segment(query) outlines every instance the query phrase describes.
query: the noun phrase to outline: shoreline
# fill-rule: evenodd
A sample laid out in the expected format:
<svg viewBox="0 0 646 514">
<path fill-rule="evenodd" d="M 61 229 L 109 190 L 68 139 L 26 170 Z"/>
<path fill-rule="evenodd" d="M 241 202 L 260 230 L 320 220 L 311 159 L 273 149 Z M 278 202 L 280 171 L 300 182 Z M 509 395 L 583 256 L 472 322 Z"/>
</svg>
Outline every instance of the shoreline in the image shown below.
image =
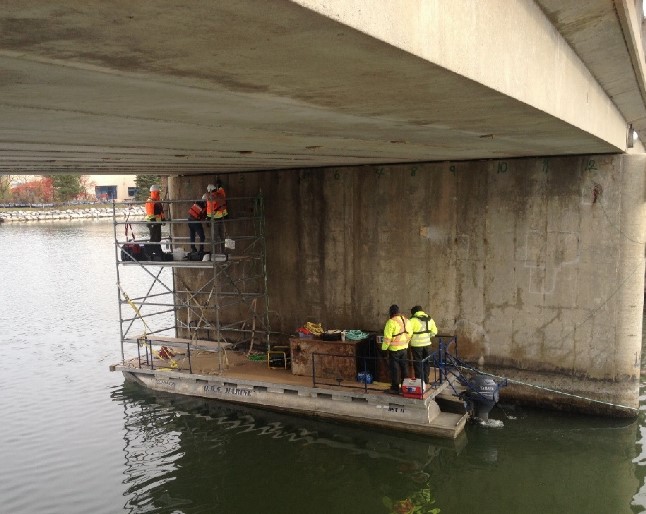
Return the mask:
<svg viewBox="0 0 646 514">
<path fill-rule="evenodd" d="M 10 211 L 0 210 L 0 224 L 6 222 L 23 222 L 56 221 L 60 220 L 67 221 L 77 219 L 82 220 L 86 219 L 113 218 L 113 212 L 116 212 L 117 218 L 123 218 L 132 217 L 136 218 L 143 217 L 145 213 L 143 206 L 131 206 L 120 208 L 114 210 L 112 206 L 103 208 L 90 207 L 86 208 L 64 209 L 34 210 L 14 210 Z"/>
</svg>

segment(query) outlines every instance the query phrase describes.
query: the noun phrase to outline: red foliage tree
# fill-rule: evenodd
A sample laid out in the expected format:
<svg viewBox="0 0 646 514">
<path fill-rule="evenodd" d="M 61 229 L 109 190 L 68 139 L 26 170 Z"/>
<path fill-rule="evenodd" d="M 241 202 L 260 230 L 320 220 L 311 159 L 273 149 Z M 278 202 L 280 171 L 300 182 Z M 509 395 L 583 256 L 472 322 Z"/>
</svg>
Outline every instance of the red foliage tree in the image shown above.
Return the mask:
<svg viewBox="0 0 646 514">
<path fill-rule="evenodd" d="M 43 178 L 29 181 L 15 186 L 11 189 L 13 201 L 19 203 L 51 203 L 53 199 L 53 195 L 54 191 L 51 178 L 47 177 L 41 177 Z"/>
</svg>

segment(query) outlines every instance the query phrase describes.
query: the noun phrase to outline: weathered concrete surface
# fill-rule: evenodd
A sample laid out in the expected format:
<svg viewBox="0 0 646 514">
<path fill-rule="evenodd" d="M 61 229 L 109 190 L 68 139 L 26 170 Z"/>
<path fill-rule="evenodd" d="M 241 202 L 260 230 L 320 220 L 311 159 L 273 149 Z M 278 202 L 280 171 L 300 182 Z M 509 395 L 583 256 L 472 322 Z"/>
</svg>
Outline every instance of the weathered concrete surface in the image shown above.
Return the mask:
<svg viewBox="0 0 646 514">
<path fill-rule="evenodd" d="M 390 304 L 397 303 L 404 309 L 420 303 L 435 319 L 441 333 L 458 334 L 460 354 L 474 362 L 483 357 L 486 369 L 535 384 L 631 407 L 637 406 L 644 282 L 645 198 L 645 156 L 617 155 L 435 163 L 399 166 L 376 166 L 230 175 L 227 182 L 229 195 L 247 195 L 262 190 L 266 201 L 268 289 L 273 329 L 289 334 L 305 320 L 320 320 L 325 328 L 381 330 Z M 576 405 L 583 410 L 604 410 L 604 406 L 540 391 L 509 387 L 507 394 L 533 401 L 550 397 L 550 405 Z M 196 197 L 213 177 L 191 177 L 170 180 L 173 198 Z"/>
<path fill-rule="evenodd" d="M 621 23 L 612 0 L 597 0 L 604 30 L 589 30 L 589 7 L 567 0 L 567 17 L 546 16 L 534 2 L 518 0 L 452 1 L 391 0 L 380 2 L 377 10 L 364 1 L 330 0 L 245 0 L 193 1 L 189 7 L 174 0 L 154 2 L 14 0 L 3 2 L 0 18 L 0 171 L 7 173 L 199 173 L 344 165 L 618 152 L 625 150 L 627 124 L 642 117 L 639 70 L 626 43 L 621 49 Z M 594 63 L 581 45 L 571 48 L 559 31 L 561 27 L 573 43 L 592 41 Z"/>
<path fill-rule="evenodd" d="M 578 0 L 537 0 L 537 3 L 546 14 L 550 21 L 580 58 L 625 117 L 640 134 L 642 140 L 646 140 L 646 108 L 643 101 L 646 97 L 644 40 L 642 36 L 643 28 L 643 0 L 616 0 L 612 2 L 604 0 L 588 0 L 583 4 Z M 584 5 L 585 14 L 581 16 L 581 9 Z"/>
<path fill-rule="evenodd" d="M 541 110 L 578 127 L 584 127 L 601 138 L 621 146 L 625 123 L 622 116 L 616 117 L 612 114 L 616 108 L 576 52 L 563 39 L 536 2 L 502 0 L 434 2 L 395 0 L 381 3 L 378 12 L 371 10 L 363 0 L 295 0 L 300 4 L 430 62 Z M 626 62 L 630 72 L 622 76 L 622 80 L 634 79 L 625 40 L 614 36 L 622 33 L 611 1 L 595 0 L 599 8 L 591 13 L 589 5 L 564 3 L 569 7 L 570 18 L 585 27 L 590 19 L 598 23 L 604 20 L 606 29 L 617 29 L 611 32 L 596 32 L 594 40 L 605 43 L 604 51 L 597 47 L 597 59 L 607 67 Z M 607 48 L 613 48 L 617 39 L 624 50 L 623 58 L 608 62 Z M 629 85 L 639 92 L 634 82 Z M 570 26 L 567 34 L 574 32 Z M 595 117 L 604 112 L 602 118 Z M 637 98 L 644 104 L 638 93 Z"/>
</svg>

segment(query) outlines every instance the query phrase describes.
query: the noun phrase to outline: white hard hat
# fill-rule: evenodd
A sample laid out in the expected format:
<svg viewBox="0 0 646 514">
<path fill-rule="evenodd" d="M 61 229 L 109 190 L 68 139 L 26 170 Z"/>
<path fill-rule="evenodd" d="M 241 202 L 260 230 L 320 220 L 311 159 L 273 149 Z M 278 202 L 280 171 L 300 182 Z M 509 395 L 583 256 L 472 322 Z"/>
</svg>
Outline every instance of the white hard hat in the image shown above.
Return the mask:
<svg viewBox="0 0 646 514">
<path fill-rule="evenodd" d="M 160 188 L 158 185 L 155 184 L 150 187 L 150 192 L 160 192 L 161 189 Z"/>
<path fill-rule="evenodd" d="M 207 187 L 207 191 L 210 192 L 214 191 L 216 189 L 214 185 L 212 184 L 208 184 Z"/>
<path fill-rule="evenodd" d="M 208 198 L 207 194 L 203 194 L 202 196 L 202 200 L 207 200 Z"/>
</svg>

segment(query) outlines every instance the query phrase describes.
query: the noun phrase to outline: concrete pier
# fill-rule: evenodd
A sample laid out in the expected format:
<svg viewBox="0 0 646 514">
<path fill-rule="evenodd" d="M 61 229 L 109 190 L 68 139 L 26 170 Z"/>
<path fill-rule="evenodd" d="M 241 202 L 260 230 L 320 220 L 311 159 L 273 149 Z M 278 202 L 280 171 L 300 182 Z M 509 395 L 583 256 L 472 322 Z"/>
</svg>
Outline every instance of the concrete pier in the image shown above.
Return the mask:
<svg viewBox="0 0 646 514">
<path fill-rule="evenodd" d="M 457 334 L 460 355 L 471 361 L 484 361 L 485 370 L 577 396 L 553 394 L 511 385 L 503 393 L 518 400 L 590 412 L 628 412 L 613 405 L 637 407 L 644 281 L 644 171 L 646 159 L 643 155 L 596 155 L 589 156 L 453 162 L 387 166 L 370 166 L 233 174 L 226 177 L 229 194 L 249 194 L 262 189 L 265 197 L 269 304 L 274 312 L 272 328 L 289 334 L 306 319 L 317 319 L 326 327 L 380 331 L 386 321 L 388 305 L 396 303 L 405 309 L 420 303 L 434 318 L 441 333 Z M 169 182 L 174 198 L 194 198 L 209 181 L 176 177 Z"/>
</svg>

